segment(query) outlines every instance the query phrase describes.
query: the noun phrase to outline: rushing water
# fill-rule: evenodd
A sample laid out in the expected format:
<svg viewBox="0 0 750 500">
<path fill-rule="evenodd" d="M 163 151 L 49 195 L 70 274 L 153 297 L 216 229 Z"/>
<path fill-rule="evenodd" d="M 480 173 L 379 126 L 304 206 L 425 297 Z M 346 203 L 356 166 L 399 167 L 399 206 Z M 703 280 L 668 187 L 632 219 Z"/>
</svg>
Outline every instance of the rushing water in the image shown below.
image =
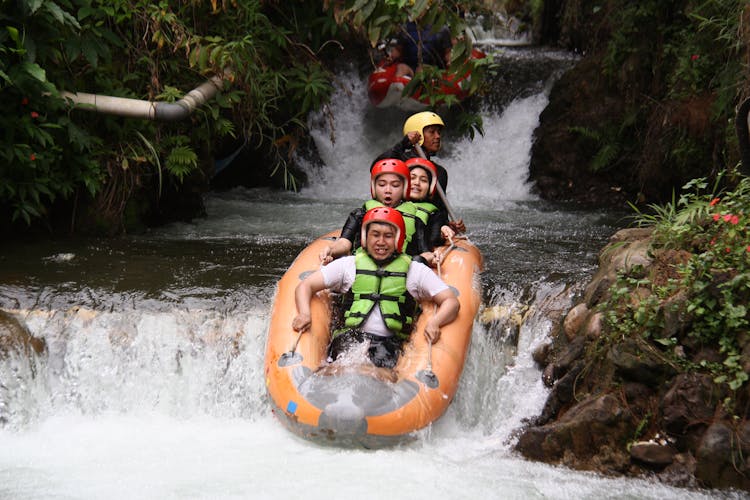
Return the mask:
<svg viewBox="0 0 750 500">
<path fill-rule="evenodd" d="M 239 189 L 207 196 L 207 218 L 117 240 L 82 240 L 4 247 L 0 263 L 0 308 L 11 312 L 47 343 L 47 354 L 32 361 L 15 357 L 0 363 L 0 499 L 370 498 L 708 498 L 718 493 L 685 491 L 642 480 L 613 479 L 525 461 L 513 453 L 514 433 L 543 406 L 547 393 L 529 353 L 547 339 L 553 323 L 594 270 L 597 252 L 615 230 L 626 224 L 619 215 L 555 206 L 537 200 L 526 180 L 532 135 L 547 100 L 549 81 L 483 111 L 486 134 L 473 142 L 449 137 L 439 161 L 450 170 L 449 199 L 466 222 L 471 240 L 483 251 L 486 260 L 484 314 L 494 319 L 476 322 L 469 355 L 456 398 L 446 414 L 409 446 L 373 451 L 327 448 L 294 437 L 273 418 L 265 393 L 262 357 L 275 282 L 303 246 L 316 236 L 342 224 L 347 213 L 368 196 L 368 161 L 398 139 L 403 113 L 373 111 L 366 104 L 363 82 L 352 72 L 343 71 L 339 79 L 349 87 L 334 98 L 335 130 L 324 118 L 310 120 L 325 170 L 310 166 L 311 186 L 296 194 Z M 566 60 L 564 55 L 537 52 L 534 67 Z M 528 50 L 503 56 L 519 59 L 530 57 Z"/>
</svg>

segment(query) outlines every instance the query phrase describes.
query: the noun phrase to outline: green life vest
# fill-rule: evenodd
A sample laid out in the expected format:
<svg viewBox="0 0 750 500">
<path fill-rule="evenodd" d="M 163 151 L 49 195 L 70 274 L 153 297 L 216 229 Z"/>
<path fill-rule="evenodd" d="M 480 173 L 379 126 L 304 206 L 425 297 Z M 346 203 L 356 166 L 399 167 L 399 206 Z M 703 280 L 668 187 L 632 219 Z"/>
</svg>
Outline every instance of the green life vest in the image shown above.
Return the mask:
<svg viewBox="0 0 750 500">
<path fill-rule="evenodd" d="M 413 202 L 403 202 L 394 208 L 402 214 L 405 226 L 405 236 L 403 245 L 399 252 L 405 253 L 407 247 L 411 241 L 416 231 L 416 225 L 417 209 Z M 374 199 L 364 202 L 364 209 L 369 210 L 373 208 L 385 206 L 380 202 Z"/>
<path fill-rule="evenodd" d="M 412 257 L 402 254 L 398 255 L 384 267 L 380 267 L 362 247 L 355 252 L 356 275 L 350 293 L 351 304 L 344 314 L 344 324 L 348 329 L 360 327 L 371 312 L 373 308 L 377 303 L 387 328 L 392 331 L 400 339 L 408 339 L 413 325 L 416 303 L 406 289 L 406 277 Z"/>
<path fill-rule="evenodd" d="M 431 216 L 438 211 L 438 207 L 429 202 L 412 202 L 415 208 L 415 214 L 426 226 L 430 217 Z"/>
</svg>

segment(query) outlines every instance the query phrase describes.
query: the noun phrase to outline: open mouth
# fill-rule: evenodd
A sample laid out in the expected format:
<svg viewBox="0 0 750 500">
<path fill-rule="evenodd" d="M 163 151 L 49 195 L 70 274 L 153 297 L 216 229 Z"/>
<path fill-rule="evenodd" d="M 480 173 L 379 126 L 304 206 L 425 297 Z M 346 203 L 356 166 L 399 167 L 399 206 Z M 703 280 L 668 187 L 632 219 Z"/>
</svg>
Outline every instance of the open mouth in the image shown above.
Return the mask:
<svg viewBox="0 0 750 500">
<path fill-rule="evenodd" d="M 387 248 L 379 248 L 377 247 L 373 249 L 373 251 L 377 257 L 383 256 L 386 255 L 387 251 Z"/>
</svg>

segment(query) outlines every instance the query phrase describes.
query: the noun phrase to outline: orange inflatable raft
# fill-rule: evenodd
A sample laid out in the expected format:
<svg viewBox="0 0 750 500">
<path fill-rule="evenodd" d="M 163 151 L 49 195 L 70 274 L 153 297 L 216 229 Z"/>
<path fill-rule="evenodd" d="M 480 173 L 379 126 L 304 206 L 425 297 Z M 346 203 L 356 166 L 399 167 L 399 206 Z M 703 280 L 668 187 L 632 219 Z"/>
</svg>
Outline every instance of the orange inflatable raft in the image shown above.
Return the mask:
<svg viewBox="0 0 750 500">
<path fill-rule="evenodd" d="M 478 249 L 466 240 L 457 240 L 453 246 L 435 250 L 446 253 L 441 268 L 442 279 L 456 291 L 460 305 L 458 317 L 451 323 L 442 327 L 440 340 L 431 347 L 422 334 L 426 320 L 435 311 L 432 303 L 424 303 L 412 339 L 406 343 L 395 369 L 377 368 L 370 364 L 326 363 L 326 354 L 330 338 L 331 296 L 325 290 L 313 298 L 311 308 L 313 323 L 310 330 L 300 335 L 292 330 L 291 323 L 296 313 L 294 291 L 301 279 L 319 268 L 319 252 L 337 237 L 338 232 L 332 232 L 314 241 L 300 253 L 279 282 L 271 317 L 265 357 L 266 382 L 274 413 L 286 427 L 307 439 L 328 444 L 374 448 L 394 445 L 415 438 L 415 432 L 439 418 L 449 406 L 456 392 L 470 341 L 474 318 L 479 308 L 481 297 L 480 274 L 483 268 L 483 259 Z"/>
</svg>

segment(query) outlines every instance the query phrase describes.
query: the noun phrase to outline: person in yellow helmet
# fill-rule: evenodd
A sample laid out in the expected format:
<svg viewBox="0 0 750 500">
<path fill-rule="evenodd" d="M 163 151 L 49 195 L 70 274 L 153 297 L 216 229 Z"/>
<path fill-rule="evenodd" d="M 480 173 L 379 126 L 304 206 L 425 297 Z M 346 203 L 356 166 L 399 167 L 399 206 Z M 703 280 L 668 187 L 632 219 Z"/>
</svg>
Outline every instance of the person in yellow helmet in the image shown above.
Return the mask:
<svg viewBox="0 0 750 500">
<path fill-rule="evenodd" d="M 394 146 L 380 155 L 373 161 L 371 168 L 379 161 L 386 158 L 397 158 L 403 161 L 419 156 L 414 147 L 417 143 L 421 146 L 428 159 L 440 150 L 442 143 L 442 132 L 445 126 L 444 122 L 436 113 L 429 111 L 424 111 L 412 115 L 405 121 L 403 129 L 403 138 Z M 438 182 L 445 192 L 447 186 L 447 172 L 442 166 L 435 164 L 438 170 Z"/>
<path fill-rule="evenodd" d="M 431 156 L 436 154 L 442 146 L 442 133 L 445 127 L 443 120 L 437 113 L 430 111 L 424 111 L 412 115 L 404 122 L 403 131 L 403 138 L 394 146 L 377 157 L 373 162 L 370 169 L 379 161 L 386 158 L 397 158 L 405 161 L 411 158 L 419 157 L 414 145 L 419 144 L 428 159 L 430 159 L 437 169 L 437 181 L 445 194 L 447 190 L 448 176 L 446 169 L 432 160 Z M 465 232 L 466 228 L 462 220 L 449 222 L 450 227 L 457 232 Z M 435 196 L 430 200 L 442 210 L 446 209 L 445 205 L 439 197 Z"/>
</svg>

